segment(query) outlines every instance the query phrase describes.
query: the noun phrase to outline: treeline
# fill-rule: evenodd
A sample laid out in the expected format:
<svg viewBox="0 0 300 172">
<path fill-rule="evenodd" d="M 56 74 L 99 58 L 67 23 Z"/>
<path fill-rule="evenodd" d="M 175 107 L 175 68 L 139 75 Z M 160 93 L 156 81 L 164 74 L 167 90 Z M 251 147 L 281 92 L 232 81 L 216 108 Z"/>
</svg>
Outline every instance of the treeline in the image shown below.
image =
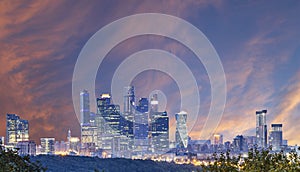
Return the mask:
<svg viewBox="0 0 300 172">
<path fill-rule="evenodd" d="M 149 160 L 134 160 L 118 158 L 106 159 L 102 159 L 94 157 L 67 156 L 58 156 L 42 155 L 38 155 L 40 156 L 31 157 L 31 160 L 35 162 L 38 161 L 44 166 L 47 167 L 47 172 L 54 172 L 58 171 L 62 172 L 66 171 L 79 172 L 91 172 L 98 171 L 103 172 L 101 171 L 108 172 L 129 172 L 127 171 L 134 172 L 181 172 L 200 171 L 201 167 L 196 167 L 192 165 L 179 165 L 174 163 L 162 162 L 156 162 Z"/>
<path fill-rule="evenodd" d="M 271 148 L 264 150 L 259 150 L 255 148 L 249 150 L 247 157 L 237 156 L 230 156 L 230 152 L 222 153 L 218 155 L 214 154 L 209 161 L 209 165 L 205 164 L 202 164 L 202 170 L 205 172 L 228 172 L 226 171 L 235 172 L 300 172 L 300 158 L 295 149 L 288 153 L 282 151 L 275 153 L 271 151 Z"/>
</svg>

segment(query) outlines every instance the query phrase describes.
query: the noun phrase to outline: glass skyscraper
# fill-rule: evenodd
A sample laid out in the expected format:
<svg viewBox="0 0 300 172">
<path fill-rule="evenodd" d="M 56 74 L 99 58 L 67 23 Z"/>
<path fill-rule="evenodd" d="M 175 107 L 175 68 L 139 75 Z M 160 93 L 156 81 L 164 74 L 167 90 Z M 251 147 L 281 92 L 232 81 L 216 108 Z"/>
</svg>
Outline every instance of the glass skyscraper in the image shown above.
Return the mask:
<svg viewBox="0 0 300 172">
<path fill-rule="evenodd" d="M 266 118 L 267 110 L 263 110 L 261 111 L 257 111 L 256 114 L 256 143 L 259 149 L 260 148 L 267 148 L 267 129 Z"/>
<path fill-rule="evenodd" d="M 19 117 L 18 115 L 14 114 L 7 114 L 6 119 L 6 143 L 9 144 L 16 144 L 17 142 L 24 141 L 29 141 L 29 127 L 28 120 L 24 120 Z"/>
<path fill-rule="evenodd" d="M 149 102 L 147 98 L 143 98 L 139 99 L 138 103 L 135 109 L 134 116 L 134 140 L 134 150 L 136 153 L 141 155 L 148 151 L 148 145 L 149 147 L 148 138 L 148 110 Z"/>
<path fill-rule="evenodd" d="M 81 125 L 83 123 L 89 123 L 90 121 L 90 107 L 89 94 L 87 90 L 84 90 L 80 92 L 80 117 L 81 122 L 80 120 Z"/>
<path fill-rule="evenodd" d="M 124 107 L 123 116 L 125 120 L 122 120 L 122 130 L 123 134 L 124 134 L 132 139 L 134 138 L 133 130 L 134 116 L 135 101 L 134 88 L 133 86 L 126 86 L 128 87 L 124 87 Z"/>
<path fill-rule="evenodd" d="M 270 146 L 272 146 L 272 150 L 276 151 L 280 151 L 282 146 L 283 136 L 282 128 L 282 124 L 271 124 L 271 128 L 272 128 L 270 132 L 269 141 Z"/>
<path fill-rule="evenodd" d="M 148 103 L 149 103 L 147 98 L 141 98 L 139 101 L 134 114 L 134 138 L 139 139 L 146 139 L 148 136 Z"/>
<path fill-rule="evenodd" d="M 164 112 L 153 112 L 151 122 L 151 137 L 152 143 L 151 141 L 152 147 L 152 152 L 160 154 L 164 153 L 169 150 L 169 118 L 166 111 Z"/>
<path fill-rule="evenodd" d="M 176 121 L 176 131 L 175 136 L 176 148 L 183 149 L 187 148 L 188 142 L 187 122 L 187 113 L 183 111 L 180 112 L 175 115 Z"/>
<path fill-rule="evenodd" d="M 98 132 L 97 140 L 99 148 L 106 150 L 111 156 L 115 156 L 112 154 L 117 154 L 117 151 L 125 149 L 121 135 L 121 123 L 120 106 L 118 105 L 111 104 L 111 98 L 109 94 L 102 94 L 100 98 L 97 98 L 97 114 L 95 118 L 95 122 L 97 127 L 97 134 Z"/>
</svg>

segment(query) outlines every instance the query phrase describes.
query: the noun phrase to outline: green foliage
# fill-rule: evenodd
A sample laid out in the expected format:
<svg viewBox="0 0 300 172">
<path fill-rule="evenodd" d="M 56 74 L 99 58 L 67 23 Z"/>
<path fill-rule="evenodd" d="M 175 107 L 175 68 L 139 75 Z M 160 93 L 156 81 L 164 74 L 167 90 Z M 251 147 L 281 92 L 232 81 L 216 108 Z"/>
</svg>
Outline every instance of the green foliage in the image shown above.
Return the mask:
<svg viewBox="0 0 300 172">
<path fill-rule="evenodd" d="M 31 162 L 29 156 L 20 157 L 17 153 L 18 152 L 10 149 L 7 149 L 7 150 L 0 146 L 0 172 L 35 172 L 46 171 L 46 168 L 42 167 L 39 162 Z"/>
<path fill-rule="evenodd" d="M 246 172 L 250 171 L 253 172 L 262 172 L 262 171 L 266 172 L 270 171 L 271 172 L 289 172 L 300 171 L 300 160 L 295 150 L 292 151 L 287 154 L 283 152 L 275 153 L 271 153 L 269 149 L 261 151 L 255 148 L 256 149 L 251 149 L 248 153 L 248 157 L 244 158 L 240 156 L 236 157 L 230 156 L 230 152 L 225 153 L 227 154 L 221 153 L 220 155 L 214 154 L 211 162 L 210 160 L 209 165 L 202 164 L 202 168 L 204 172 L 222 172 L 229 171 L 233 172 L 237 171 Z"/>
</svg>

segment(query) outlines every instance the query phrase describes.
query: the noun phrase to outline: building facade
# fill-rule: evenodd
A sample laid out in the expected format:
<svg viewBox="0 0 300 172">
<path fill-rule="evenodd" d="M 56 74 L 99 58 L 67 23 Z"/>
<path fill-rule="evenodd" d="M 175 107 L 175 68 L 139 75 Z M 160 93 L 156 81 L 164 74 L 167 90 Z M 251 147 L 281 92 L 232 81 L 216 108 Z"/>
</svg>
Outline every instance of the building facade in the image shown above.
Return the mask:
<svg viewBox="0 0 300 172">
<path fill-rule="evenodd" d="M 187 148 L 188 143 L 188 139 L 187 122 L 187 113 L 183 111 L 180 112 L 175 115 L 176 121 L 176 131 L 175 136 L 176 148 L 180 149 L 185 148 Z"/>
<path fill-rule="evenodd" d="M 109 94 L 102 94 L 100 98 L 97 98 L 97 112 L 95 120 L 96 125 L 97 129 L 97 146 L 102 149 L 106 151 L 109 156 L 113 157 L 120 154 L 119 153 L 118 151 L 123 151 L 127 149 L 128 147 L 128 143 L 125 143 L 126 138 L 122 137 L 121 135 L 123 134 L 121 130 L 124 119 L 121 115 L 120 111 L 120 107 L 119 105 L 111 104 L 111 98 Z"/>
<path fill-rule="evenodd" d="M 223 143 L 223 136 L 224 135 L 220 134 L 217 133 L 213 135 L 213 141 L 214 145 L 222 145 Z"/>
<path fill-rule="evenodd" d="M 47 154 L 51 155 L 55 154 L 55 138 L 42 138 L 40 139 L 41 143 L 41 147 L 40 152 L 42 154 Z"/>
<path fill-rule="evenodd" d="M 18 154 L 21 156 L 29 155 L 30 156 L 35 156 L 36 154 L 36 143 L 33 141 L 21 141 L 17 143 L 16 148 L 18 148 Z"/>
<path fill-rule="evenodd" d="M 7 114 L 6 119 L 6 143 L 9 144 L 17 144 L 17 142 L 24 141 L 29 141 L 29 125 L 28 120 L 24 120 L 19 117 L 18 115 L 14 114 Z"/>
<path fill-rule="evenodd" d="M 140 100 L 139 98 L 138 104 L 135 109 L 134 116 L 134 149 L 137 154 L 141 154 L 145 153 L 148 149 L 149 145 L 148 136 L 148 130 L 149 132 L 148 125 L 148 110 L 149 102 L 147 98 L 141 98 Z"/>
<path fill-rule="evenodd" d="M 263 110 L 261 111 L 257 111 L 256 114 L 256 143 L 259 149 L 260 148 L 267 148 L 267 129 L 266 118 L 267 110 Z"/>
<path fill-rule="evenodd" d="M 90 115 L 90 107 L 89 94 L 87 90 L 84 90 L 80 92 L 80 121 L 81 119 L 80 123 L 82 124 L 85 123 L 89 123 L 90 119 L 89 121 Z"/>
<path fill-rule="evenodd" d="M 272 150 L 275 151 L 280 151 L 282 149 L 283 135 L 282 128 L 282 124 L 271 124 L 271 129 L 269 139 L 269 145 L 272 146 Z"/>
<path fill-rule="evenodd" d="M 134 136 L 133 130 L 134 126 L 133 127 L 134 121 L 134 110 L 135 100 L 134 87 L 132 86 L 126 86 L 128 87 L 124 87 L 124 93 L 123 91 L 124 101 L 124 108 L 123 115 L 124 119 L 122 122 L 122 132 L 132 140 L 133 140 Z"/>
<path fill-rule="evenodd" d="M 151 137 L 152 143 L 151 141 L 152 148 L 152 152 L 154 153 L 161 154 L 167 152 L 169 149 L 169 118 L 166 111 L 164 112 L 153 112 L 152 118 L 151 121 Z"/>
</svg>

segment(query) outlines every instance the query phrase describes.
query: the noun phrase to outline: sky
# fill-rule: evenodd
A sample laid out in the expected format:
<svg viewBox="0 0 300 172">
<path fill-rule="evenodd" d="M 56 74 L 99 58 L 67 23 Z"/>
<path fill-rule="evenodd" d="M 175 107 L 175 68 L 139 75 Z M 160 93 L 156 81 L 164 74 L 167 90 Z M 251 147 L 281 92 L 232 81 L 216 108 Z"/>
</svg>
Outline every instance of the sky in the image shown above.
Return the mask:
<svg viewBox="0 0 300 172">
<path fill-rule="evenodd" d="M 224 112 L 215 132 L 224 134 L 224 140 L 231 140 L 237 135 L 255 135 L 255 112 L 264 109 L 268 110 L 267 117 L 268 129 L 272 123 L 283 123 L 283 137 L 288 140 L 291 145 L 300 144 L 299 126 L 300 104 L 300 2 L 296 0 L 278 1 L 238 1 L 234 0 L 226 1 L 211 0 L 197 1 L 185 0 L 155 1 L 115 1 L 75 1 L 71 0 L 57 1 L 0 1 L 0 126 L 0 136 L 5 136 L 6 113 L 14 113 L 29 121 L 30 127 L 30 138 L 38 142 L 40 137 L 54 137 L 58 140 L 66 140 L 67 132 L 70 128 L 74 136 L 80 136 L 80 126 L 73 106 L 72 93 L 73 74 L 78 57 L 83 48 L 92 36 L 103 27 L 117 20 L 130 15 L 145 13 L 159 13 L 178 17 L 190 23 L 202 32 L 213 46 L 218 54 L 224 70 L 226 81 L 226 102 Z M 200 110 L 196 118 L 189 127 L 189 135 L 194 139 L 201 139 L 201 131 L 205 123 L 210 107 L 214 107 L 212 103 L 210 78 L 205 65 L 184 45 L 179 42 L 169 38 L 157 35 L 141 35 L 124 40 L 111 49 L 99 66 L 95 84 L 96 98 L 102 93 L 111 93 L 111 83 L 119 65 L 136 52 L 149 49 L 157 49 L 164 50 L 175 55 L 184 62 L 191 71 L 197 83 L 200 96 Z M 165 72 L 157 70 L 145 70 L 134 77 L 131 83 L 135 88 L 137 98 L 149 96 L 153 90 L 160 90 L 160 97 L 165 107 L 160 110 L 167 110 L 170 118 L 171 131 L 170 138 L 174 139 L 175 115 L 180 109 L 181 97 L 195 93 L 182 91 L 175 79 L 185 79 L 185 76 L 171 76 Z M 150 59 L 133 63 L 128 70 L 132 70 L 141 65 L 154 62 Z M 149 21 L 138 23 L 130 23 L 130 28 L 139 28 Z M 166 66 L 170 63 L 160 56 L 159 63 Z M 129 26 L 123 28 L 116 28 L 115 33 L 124 32 Z M 174 27 L 173 31 L 185 34 L 184 30 Z M 179 65 L 178 71 L 183 71 Z M 86 69 L 81 69 L 84 74 Z M 121 95 L 111 95 L 116 97 Z"/>
</svg>

